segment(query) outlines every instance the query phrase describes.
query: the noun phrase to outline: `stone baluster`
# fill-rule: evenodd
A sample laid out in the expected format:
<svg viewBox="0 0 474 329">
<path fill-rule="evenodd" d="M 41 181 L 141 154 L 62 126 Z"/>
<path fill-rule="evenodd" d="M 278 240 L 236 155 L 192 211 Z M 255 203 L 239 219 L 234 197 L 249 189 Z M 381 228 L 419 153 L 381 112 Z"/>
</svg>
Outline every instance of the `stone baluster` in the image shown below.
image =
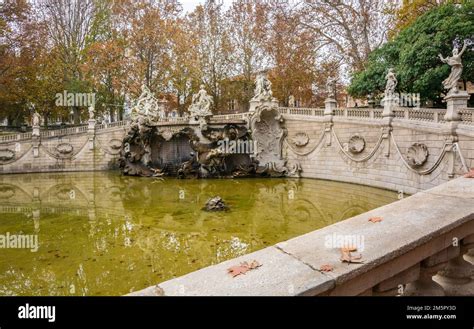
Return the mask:
<svg viewBox="0 0 474 329">
<path fill-rule="evenodd" d="M 406 296 L 444 296 L 445 292 L 442 286 L 432 279 L 433 277 L 447 266 L 448 261 L 458 256 L 460 251 L 459 247 L 451 246 L 429 257 L 421 262 L 419 278 L 411 283 L 407 284 L 404 294 Z"/>
<path fill-rule="evenodd" d="M 406 285 L 419 279 L 420 275 L 420 263 L 415 265 L 397 274 L 390 278 L 385 280 L 378 284 L 373 288 L 372 296 L 393 296 L 402 295 L 405 289 Z"/>
<path fill-rule="evenodd" d="M 474 282 L 472 278 L 474 274 L 474 265 L 464 259 L 464 255 L 474 248 L 474 234 L 465 238 L 461 241 L 460 252 L 458 256 L 450 260 L 447 265 L 446 268 L 439 272 L 433 279 L 440 284 L 444 289 L 447 295 L 453 296 L 472 295 L 474 294 Z"/>
<path fill-rule="evenodd" d="M 474 248 L 471 248 L 471 250 L 470 248 L 466 254 L 464 254 L 464 259 L 474 265 Z"/>
</svg>

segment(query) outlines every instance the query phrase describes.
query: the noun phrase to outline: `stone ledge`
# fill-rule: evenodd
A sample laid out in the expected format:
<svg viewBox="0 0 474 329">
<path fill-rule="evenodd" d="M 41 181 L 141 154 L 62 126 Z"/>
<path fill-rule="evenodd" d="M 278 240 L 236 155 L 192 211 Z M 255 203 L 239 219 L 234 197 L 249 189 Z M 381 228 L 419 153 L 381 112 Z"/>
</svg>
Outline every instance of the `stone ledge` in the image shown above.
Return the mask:
<svg viewBox="0 0 474 329">
<path fill-rule="evenodd" d="M 438 253 L 451 245 L 453 238 L 461 239 L 474 233 L 474 203 L 465 200 L 474 198 L 474 179 L 459 178 L 440 186 L 321 229 L 306 234 L 253 253 L 196 271 L 181 277 L 161 283 L 157 286 L 142 290 L 130 295 L 149 295 L 156 296 L 162 294 L 171 296 L 182 295 L 318 295 L 355 295 L 363 293 L 416 265 L 425 259 Z M 325 243 L 326 237 L 334 234 L 343 235 L 359 235 L 364 237 L 363 264 L 353 264 L 341 263 L 339 250 L 326 248 Z M 227 274 L 227 268 L 254 259 L 261 263 L 261 267 L 234 278 Z M 330 264 L 335 268 L 330 272 L 319 272 L 320 265 Z M 383 217 L 382 222 L 374 223 L 367 221 L 371 217 Z"/>
<path fill-rule="evenodd" d="M 150 287 L 140 291 L 129 294 L 129 296 L 159 296 L 162 290 L 166 296 L 232 296 L 259 295 L 290 296 L 306 293 L 319 294 L 334 287 L 333 280 L 272 246 L 213 266 L 207 267 L 183 276 L 161 283 L 157 286 Z M 262 266 L 245 274 L 234 277 L 227 273 L 227 269 L 245 261 L 250 262 L 256 259 Z"/>
</svg>

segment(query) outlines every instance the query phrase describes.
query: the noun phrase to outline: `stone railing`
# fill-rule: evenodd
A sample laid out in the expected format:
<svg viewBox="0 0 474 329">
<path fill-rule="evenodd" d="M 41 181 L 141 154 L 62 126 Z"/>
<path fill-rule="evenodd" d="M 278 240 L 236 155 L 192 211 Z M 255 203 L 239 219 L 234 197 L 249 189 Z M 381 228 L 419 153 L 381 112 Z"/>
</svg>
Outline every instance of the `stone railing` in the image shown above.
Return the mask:
<svg viewBox="0 0 474 329">
<path fill-rule="evenodd" d="M 210 123 L 227 123 L 246 122 L 247 119 L 248 121 L 249 113 L 247 112 L 243 113 L 227 114 L 218 115 L 215 115 L 210 118 Z"/>
<path fill-rule="evenodd" d="M 394 111 L 394 117 L 398 119 L 414 120 L 439 123 L 437 122 L 444 122 L 445 109 L 423 108 L 415 108 L 397 107 Z M 383 109 L 379 108 L 338 108 L 334 110 L 334 117 L 340 117 L 360 119 L 382 119 L 382 115 Z M 279 110 L 282 115 L 290 115 L 312 117 L 324 117 L 324 109 L 318 108 L 298 108 L 280 107 Z M 460 111 L 461 119 L 462 123 L 470 124 L 474 124 L 473 115 L 474 109 L 466 109 Z"/>
<path fill-rule="evenodd" d="M 469 124 L 474 125 L 474 108 L 465 108 L 467 109 L 460 110 L 459 113 L 461 117 L 461 121 L 466 124 Z"/>
<path fill-rule="evenodd" d="M 394 110 L 394 117 L 398 119 L 414 120 L 421 121 L 439 123 L 444 122 L 445 109 L 419 108 L 420 109 L 399 107 Z M 382 115 L 383 109 L 377 108 L 338 108 L 334 110 L 334 116 L 339 117 L 361 119 L 382 119 Z M 310 117 L 324 117 L 324 109 L 320 108 L 313 108 L 279 107 L 279 112 L 284 115 Z M 85 133 L 89 130 L 87 125 L 54 130 L 41 130 L 41 138 L 48 138 Z M 214 115 L 210 121 L 222 121 L 245 120 L 249 117 L 249 113 L 238 113 L 232 114 Z M 12 134 L 0 136 L 0 143 L 27 140 L 32 138 L 32 132 L 26 133 Z M 459 111 L 462 123 L 467 124 L 474 125 L 474 108 L 467 108 Z M 188 123 L 189 117 L 169 117 L 159 122 L 158 126 L 176 123 L 179 124 Z M 101 130 L 126 126 L 127 120 L 95 125 L 95 130 Z"/>
<path fill-rule="evenodd" d="M 86 133 L 88 129 L 88 125 L 82 125 L 84 126 L 79 126 L 73 127 L 54 130 L 45 130 L 41 131 L 41 138 L 49 138 L 63 136 L 71 135 L 75 134 Z"/>
<path fill-rule="evenodd" d="M 31 140 L 32 136 L 32 135 L 31 131 L 26 133 L 10 134 L 2 136 L 0 136 L 0 143 L 2 142 L 6 142 L 6 143 L 18 141 L 27 140 Z"/>
<path fill-rule="evenodd" d="M 309 116 L 323 116 L 324 114 L 324 109 L 320 108 L 305 108 L 285 107 L 279 107 L 279 111 L 281 114 L 288 115 Z"/>
<path fill-rule="evenodd" d="M 472 275 L 474 266 L 463 257 L 472 262 L 473 258 L 470 252 L 474 247 L 474 188 L 474 179 L 459 178 L 434 188 L 346 220 L 275 245 L 159 284 L 131 294 L 132 296 L 223 295 L 380 295 L 474 295 Z M 340 241 L 348 238 L 357 241 L 349 246 L 359 248 L 361 259 L 354 258 L 354 263 L 341 262 Z M 229 275 L 227 269 L 244 261 L 248 262 L 257 261 L 261 266 L 235 278 Z M 369 221 L 372 217 L 380 220 Z"/>
<path fill-rule="evenodd" d="M 102 130 L 110 128 L 115 128 L 122 127 L 126 126 L 129 121 L 127 120 L 121 120 L 123 121 L 118 121 L 110 123 L 100 124 L 96 125 L 95 128 L 97 130 Z"/>
</svg>

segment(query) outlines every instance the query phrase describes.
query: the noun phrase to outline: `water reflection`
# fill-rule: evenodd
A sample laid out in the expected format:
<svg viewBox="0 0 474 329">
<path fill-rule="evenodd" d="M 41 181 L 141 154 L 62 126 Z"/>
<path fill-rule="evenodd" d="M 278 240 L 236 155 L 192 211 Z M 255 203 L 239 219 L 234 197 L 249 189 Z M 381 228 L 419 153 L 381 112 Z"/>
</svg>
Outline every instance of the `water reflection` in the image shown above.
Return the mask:
<svg viewBox="0 0 474 329">
<path fill-rule="evenodd" d="M 0 234 L 38 234 L 40 247 L 36 253 L 21 249 L 0 249 L 0 295 L 116 295 L 128 293 L 218 262 L 241 255 L 333 223 L 396 200 L 395 193 L 378 189 L 342 183 L 312 180 L 259 179 L 237 180 L 184 180 L 123 177 L 115 173 L 71 173 L 65 174 L 20 175 L 0 176 Z M 230 205 L 231 211 L 223 213 L 208 213 L 201 210 L 206 200 L 218 194 Z"/>
</svg>

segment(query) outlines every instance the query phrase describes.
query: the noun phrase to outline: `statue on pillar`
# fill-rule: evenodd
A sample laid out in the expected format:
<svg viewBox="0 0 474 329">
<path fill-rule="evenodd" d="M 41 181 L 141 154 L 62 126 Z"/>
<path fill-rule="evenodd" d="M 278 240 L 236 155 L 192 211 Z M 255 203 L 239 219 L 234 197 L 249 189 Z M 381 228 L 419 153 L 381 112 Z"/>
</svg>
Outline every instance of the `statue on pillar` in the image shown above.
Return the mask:
<svg viewBox="0 0 474 329">
<path fill-rule="evenodd" d="M 200 91 L 192 96 L 192 103 L 189 108 L 189 113 L 190 111 L 191 116 L 198 117 L 204 117 L 211 116 L 212 114 L 211 108 L 213 104 L 213 100 L 212 96 L 208 95 L 204 85 L 200 85 Z"/>
<path fill-rule="evenodd" d="M 336 79 L 332 77 L 328 77 L 326 82 L 326 86 L 327 98 L 330 99 L 335 99 L 336 93 Z"/>
<path fill-rule="evenodd" d="M 451 72 L 449 76 L 443 81 L 443 85 L 446 90 L 448 90 L 448 93 L 459 93 L 458 86 L 458 82 L 461 78 L 463 67 L 461 57 L 467 48 L 467 40 L 465 40 L 461 51 L 455 46 L 451 54 L 454 56 L 444 58 L 440 53 L 439 57 L 442 62 L 447 64 L 451 66 Z"/>
<path fill-rule="evenodd" d="M 41 116 L 40 115 L 36 110 L 33 114 L 32 119 L 32 126 L 35 127 L 39 127 L 40 125 Z"/>
<path fill-rule="evenodd" d="M 385 97 L 387 98 L 394 95 L 395 93 L 395 89 L 398 83 L 395 73 L 393 68 L 390 68 L 385 78 L 387 80 L 385 90 Z"/>
<path fill-rule="evenodd" d="M 35 138 L 40 137 L 40 127 L 41 117 L 39 113 L 35 110 L 33 113 L 32 118 L 32 137 Z M 35 150 L 35 154 L 37 154 L 37 150 Z"/>
<path fill-rule="evenodd" d="M 296 105 L 295 101 L 295 97 L 292 95 L 290 95 L 288 101 L 288 106 L 291 107 L 295 107 Z"/>
<path fill-rule="evenodd" d="M 267 77 L 265 73 L 262 72 L 257 75 L 255 82 L 255 94 L 253 98 L 251 99 L 254 101 L 274 101 L 272 90 L 272 85 L 270 81 Z"/>
<path fill-rule="evenodd" d="M 88 107 L 89 119 L 90 120 L 94 120 L 95 116 L 95 109 L 93 105 L 91 105 Z"/>
</svg>

